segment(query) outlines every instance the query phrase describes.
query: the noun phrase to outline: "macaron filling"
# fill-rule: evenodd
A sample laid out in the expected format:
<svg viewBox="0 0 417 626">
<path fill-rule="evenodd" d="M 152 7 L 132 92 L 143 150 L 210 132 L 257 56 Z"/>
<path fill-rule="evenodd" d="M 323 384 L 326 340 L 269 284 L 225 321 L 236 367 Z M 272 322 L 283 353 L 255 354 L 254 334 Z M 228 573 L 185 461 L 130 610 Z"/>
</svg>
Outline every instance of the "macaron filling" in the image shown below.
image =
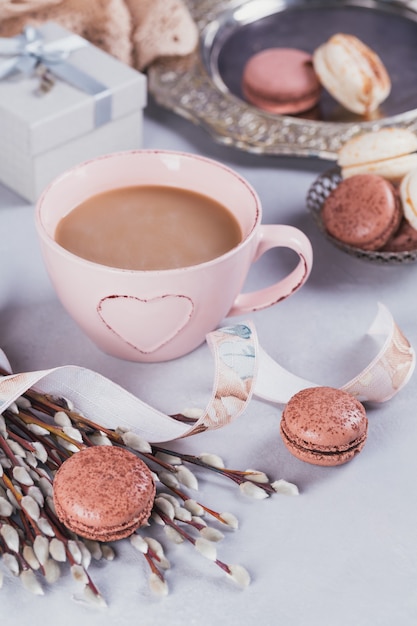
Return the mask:
<svg viewBox="0 0 417 626">
<path fill-rule="evenodd" d="M 130 536 L 136 529 L 143 525 L 150 515 L 153 506 L 151 506 L 144 522 L 142 522 L 140 517 L 128 523 L 113 527 L 109 526 L 103 528 L 101 532 L 97 530 L 93 531 L 91 526 L 87 524 L 83 524 L 78 520 L 72 517 L 65 518 L 65 526 L 77 534 L 85 538 L 101 542 L 114 541 Z M 63 514 L 62 508 L 59 513 L 57 509 L 57 514 L 60 519 Z"/>
<path fill-rule="evenodd" d="M 298 439 L 293 433 L 287 431 L 287 426 L 284 418 L 281 423 L 281 434 L 288 444 L 294 449 L 294 448 L 304 455 L 306 453 L 318 458 L 329 456 L 328 457 L 352 456 L 360 451 L 365 443 L 367 436 L 367 429 L 357 438 L 345 445 L 324 447 L 321 447 L 316 444 L 314 446 L 307 441 Z"/>
<path fill-rule="evenodd" d="M 266 94 L 261 95 L 255 92 L 247 86 L 243 88 L 243 92 L 246 98 L 250 103 L 271 113 L 280 114 L 295 114 L 304 112 L 314 107 L 317 103 L 318 97 L 318 93 L 314 92 L 310 95 L 302 97 L 296 98 L 290 101 L 280 100 L 273 96 Z"/>
</svg>

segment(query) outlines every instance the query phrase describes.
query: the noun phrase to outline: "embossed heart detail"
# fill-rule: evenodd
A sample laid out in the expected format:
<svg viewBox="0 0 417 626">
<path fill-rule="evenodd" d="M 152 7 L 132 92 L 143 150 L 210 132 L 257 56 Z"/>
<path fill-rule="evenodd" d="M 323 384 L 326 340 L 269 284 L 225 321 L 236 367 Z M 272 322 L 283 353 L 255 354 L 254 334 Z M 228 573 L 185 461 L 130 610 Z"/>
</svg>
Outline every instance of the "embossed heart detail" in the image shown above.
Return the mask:
<svg viewBox="0 0 417 626">
<path fill-rule="evenodd" d="M 133 348 L 145 354 L 149 354 L 157 350 L 175 337 L 185 328 L 192 316 L 194 308 L 193 301 L 187 296 L 176 294 L 166 294 L 150 299 L 140 299 L 134 296 L 122 295 L 107 296 L 101 300 L 97 308 L 98 314 L 108 329 Z"/>
</svg>

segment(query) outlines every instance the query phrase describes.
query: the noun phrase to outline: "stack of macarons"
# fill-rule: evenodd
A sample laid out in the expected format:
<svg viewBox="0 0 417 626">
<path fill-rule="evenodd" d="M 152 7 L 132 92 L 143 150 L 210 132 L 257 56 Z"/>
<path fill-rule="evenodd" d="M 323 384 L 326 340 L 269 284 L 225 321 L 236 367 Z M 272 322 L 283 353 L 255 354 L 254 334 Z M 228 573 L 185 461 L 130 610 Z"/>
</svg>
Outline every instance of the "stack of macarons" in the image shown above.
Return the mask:
<svg viewBox="0 0 417 626">
<path fill-rule="evenodd" d="M 338 164 L 340 168 L 342 179 L 335 189 L 328 195 L 322 206 L 321 217 L 324 228 L 332 237 L 344 244 L 366 251 L 406 252 L 417 249 L 417 136 L 409 129 L 391 127 L 363 133 L 354 136 L 343 145 L 338 154 Z"/>
<path fill-rule="evenodd" d="M 319 103 L 323 87 L 330 93 L 332 97 L 348 110 L 361 115 L 368 116 L 377 110 L 379 106 L 389 95 L 391 88 L 391 82 L 387 70 L 378 55 L 355 36 L 341 33 L 337 33 L 315 50 L 313 54 L 294 48 L 281 48 L 277 47 L 265 49 L 252 55 L 244 66 L 241 84 L 243 95 L 248 102 L 272 114 L 295 115 L 314 110 Z"/>
</svg>

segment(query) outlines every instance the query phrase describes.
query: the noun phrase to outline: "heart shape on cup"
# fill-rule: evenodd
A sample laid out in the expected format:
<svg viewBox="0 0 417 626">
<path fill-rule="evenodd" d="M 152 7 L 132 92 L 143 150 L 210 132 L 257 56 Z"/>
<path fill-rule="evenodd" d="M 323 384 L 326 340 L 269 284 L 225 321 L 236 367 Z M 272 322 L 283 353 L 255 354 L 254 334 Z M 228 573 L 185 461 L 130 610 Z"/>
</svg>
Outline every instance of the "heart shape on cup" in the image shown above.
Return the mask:
<svg viewBox="0 0 417 626">
<path fill-rule="evenodd" d="M 134 296 L 124 295 L 112 295 L 101 299 L 97 308 L 98 315 L 110 331 L 132 347 L 142 353 L 147 354 L 154 352 L 177 336 L 188 323 L 192 316 L 194 308 L 193 302 L 189 297 L 177 294 L 166 294 L 150 299 L 141 299 Z"/>
</svg>

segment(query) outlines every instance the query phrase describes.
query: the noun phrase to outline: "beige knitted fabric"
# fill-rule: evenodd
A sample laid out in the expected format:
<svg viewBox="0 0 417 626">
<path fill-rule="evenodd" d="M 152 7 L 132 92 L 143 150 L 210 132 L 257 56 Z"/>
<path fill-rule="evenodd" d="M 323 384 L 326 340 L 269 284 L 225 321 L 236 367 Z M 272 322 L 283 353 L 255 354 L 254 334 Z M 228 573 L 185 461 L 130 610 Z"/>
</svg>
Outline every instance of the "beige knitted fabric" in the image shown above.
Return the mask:
<svg viewBox="0 0 417 626">
<path fill-rule="evenodd" d="M 18 1 L 14 0 L 0 0 L 0 15 L 1 21 L 11 18 L 15 18 L 31 11 L 40 10 L 58 4 L 62 3 L 62 0 L 22 0 Z"/>
<path fill-rule="evenodd" d="M 143 68 L 147 66 L 155 59 L 162 56 L 180 56 L 188 54 L 195 49 L 198 41 L 198 33 L 197 28 L 183 0 L 125 0 L 132 16 L 133 26 L 132 38 L 134 47 L 134 63 L 136 67 Z"/>
<path fill-rule="evenodd" d="M 23 27 L 28 24 L 37 26 L 47 21 L 54 21 L 67 29 L 80 35 L 95 45 L 105 50 L 128 65 L 132 63 L 133 53 L 131 39 L 132 24 L 129 12 L 123 0 L 60 0 L 27 0 L 23 2 L 15 2 L 11 0 L 1 0 L 0 5 L 0 36 L 6 36 L 15 35 L 22 31 Z"/>
<path fill-rule="evenodd" d="M 39 25 L 46 21 L 54 21 L 67 29 L 80 35 L 98 47 L 103 49 L 123 62 L 134 66 L 139 70 L 143 70 L 158 57 L 189 54 L 195 49 L 198 39 L 197 28 L 183 0 L 0 0 L 0 36 L 6 37 L 18 34 L 25 25 Z"/>
</svg>

